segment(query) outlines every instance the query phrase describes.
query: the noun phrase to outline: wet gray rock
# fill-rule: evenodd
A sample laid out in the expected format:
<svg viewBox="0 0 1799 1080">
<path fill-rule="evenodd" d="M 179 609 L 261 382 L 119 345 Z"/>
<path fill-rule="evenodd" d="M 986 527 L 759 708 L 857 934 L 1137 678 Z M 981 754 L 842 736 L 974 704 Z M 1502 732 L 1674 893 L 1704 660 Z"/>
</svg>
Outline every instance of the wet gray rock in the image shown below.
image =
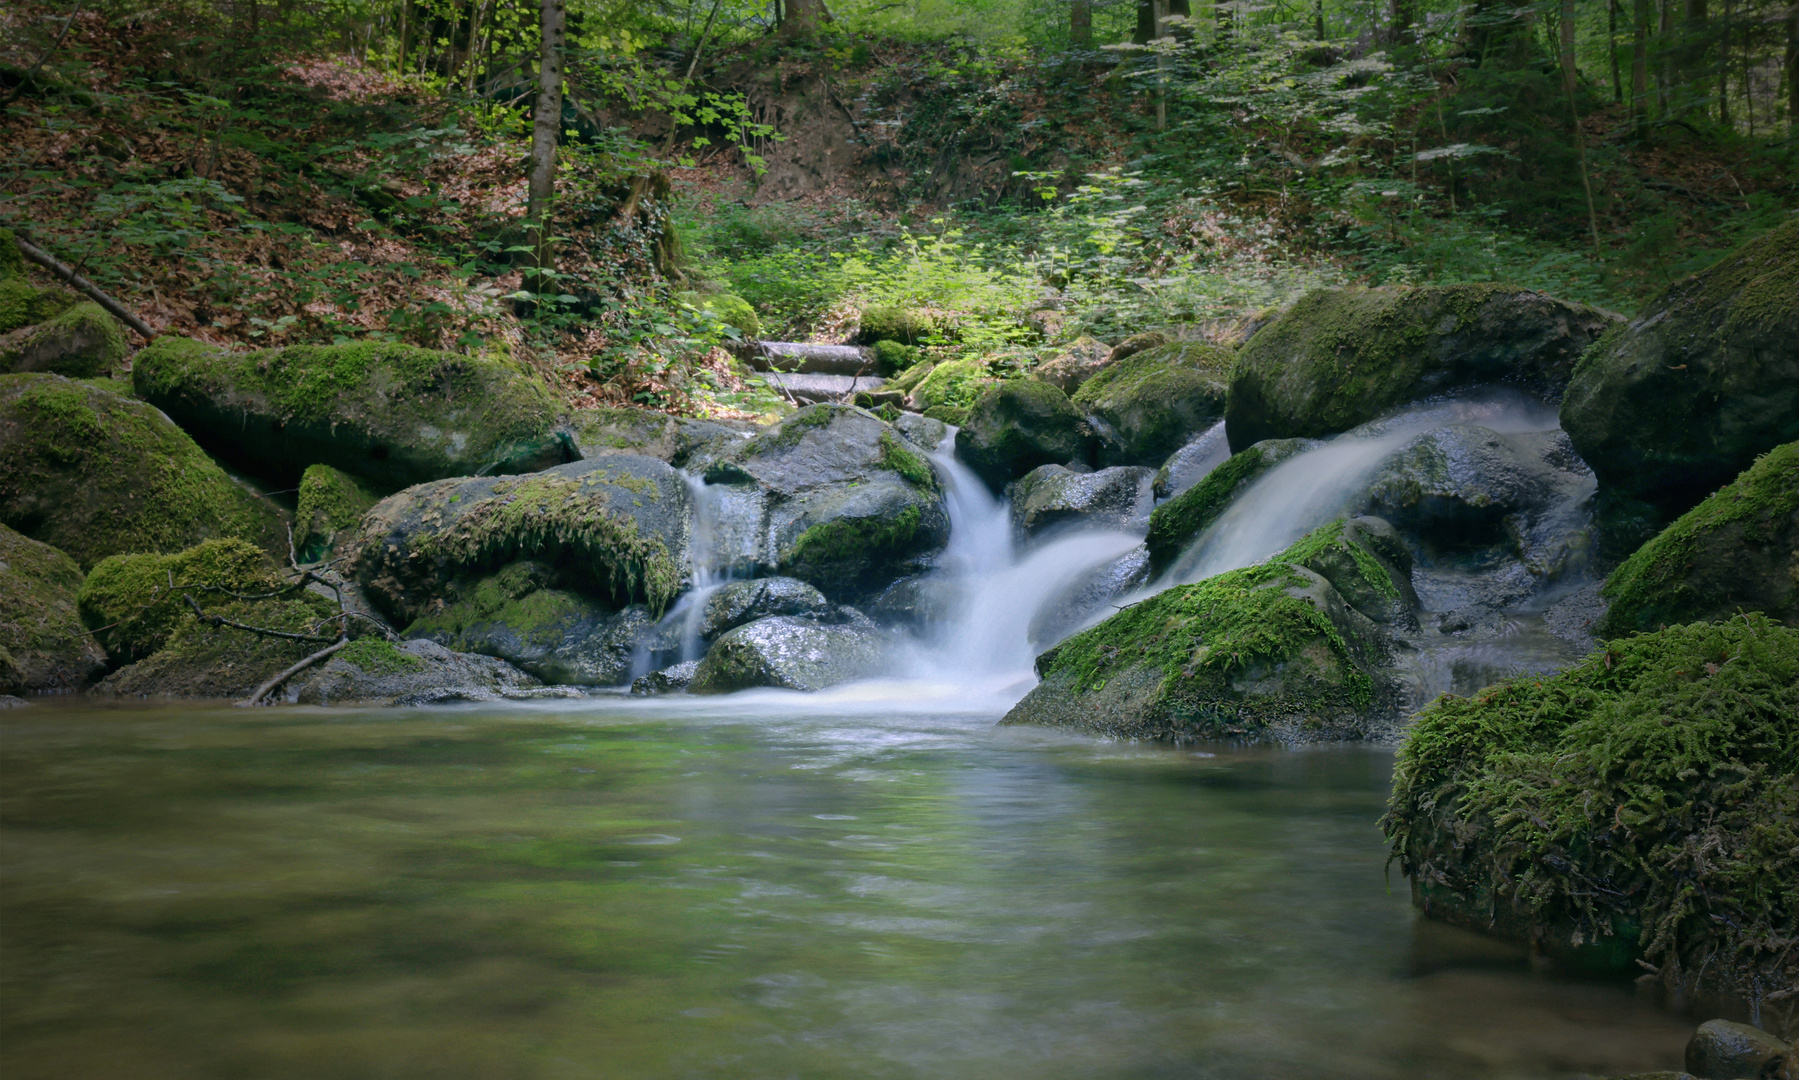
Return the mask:
<svg viewBox="0 0 1799 1080">
<path fill-rule="evenodd" d="M 803 580 L 835 599 L 857 598 L 877 591 L 898 577 L 921 568 L 948 539 L 949 522 L 940 487 L 924 451 L 878 417 L 848 406 L 815 405 L 729 451 L 707 470 L 707 499 L 716 499 L 712 562 L 750 575 L 779 574 Z"/>
<path fill-rule="evenodd" d="M 893 427 L 913 444 L 926 451 L 934 451 L 949 434 L 950 428 L 941 421 L 915 413 L 904 413 L 893 422 Z"/>
<path fill-rule="evenodd" d="M 455 652 L 431 641 L 417 640 L 404 642 L 391 651 L 403 659 L 388 657 L 367 667 L 341 654 L 314 671 L 303 673 L 288 683 L 285 697 L 288 702 L 317 705 L 359 705 L 404 706 L 450 702 L 495 700 L 538 686 L 538 680 L 502 660 L 492 657 Z"/>
<path fill-rule="evenodd" d="M 24 699 L 11 694 L 0 694 L 0 710 L 24 707 L 31 704 Z"/>
<path fill-rule="evenodd" d="M 956 436 L 956 454 L 995 491 L 1040 465 L 1084 461 L 1090 456 L 1091 430 L 1067 396 L 1050 383 L 1028 379 L 1009 380 L 989 389 L 974 404 Z"/>
<path fill-rule="evenodd" d="M 1055 356 L 1039 365 L 1031 371 L 1031 377 L 1057 387 L 1065 394 L 1072 397 L 1084 382 L 1098 372 L 1109 360 L 1112 349 L 1103 342 L 1088 336 L 1081 336 Z"/>
<path fill-rule="evenodd" d="M 1044 603 L 1028 628 L 1029 639 L 1034 648 L 1044 648 L 1054 644 L 1096 616 L 1109 615 L 1114 611 L 1113 602 L 1149 583 L 1148 554 L 1146 548 L 1138 547 L 1080 577 Z"/>
<path fill-rule="evenodd" d="M 653 696 L 687 691 L 699 666 L 701 661 L 685 661 L 639 677 L 631 684 L 631 693 L 636 696 Z"/>
<path fill-rule="evenodd" d="M 946 606 L 943 584 L 926 574 L 918 574 L 899 579 L 871 599 L 865 607 L 869 615 L 883 624 L 907 627 L 914 630 L 922 630 L 941 616 Z"/>
<path fill-rule="evenodd" d="M 1772 1077 L 1791 1048 L 1788 1043 L 1756 1027 L 1715 1018 L 1700 1025 L 1686 1047 L 1685 1064 L 1687 1071 L 1702 1080 L 1761 1080 Z"/>
<path fill-rule="evenodd" d="M 869 622 L 861 620 L 842 625 L 828 625 L 792 616 L 773 616 L 737 628 L 717 639 L 696 671 L 688 690 L 698 694 L 715 694 L 760 687 L 813 691 L 876 674 L 884 661 L 884 635 Z"/>
<path fill-rule="evenodd" d="M 1151 487 L 1156 500 L 1172 499 L 1198 483 L 1215 468 L 1231 456 L 1223 424 L 1219 422 L 1172 453 L 1156 473 Z"/>
<path fill-rule="evenodd" d="M 1153 501 L 1150 491 L 1151 469 L 1121 466 L 1080 474 L 1056 464 L 1037 467 L 1017 482 L 1011 494 L 1012 522 L 1019 534 L 1033 538 L 1073 528 L 1141 529 L 1145 526 Z"/>
<path fill-rule="evenodd" d="M 622 454 L 574 462 L 530 475 L 449 479 L 413 486 L 379 502 L 364 518 L 353 544 L 353 579 L 395 625 L 405 625 L 459 596 L 458 582 L 519 560 L 536 560 L 555 567 L 566 587 L 619 608 L 638 600 L 659 608 L 669 603 L 687 580 L 691 506 L 686 479 L 662 460 Z"/>
<path fill-rule="evenodd" d="M 1580 479 L 1577 474 L 1556 469 L 1545 458 L 1546 443 L 1553 443 L 1553 436 L 1543 433 L 1504 435 L 1476 425 L 1456 424 L 1429 431 L 1408 442 L 1386 463 L 1368 487 L 1373 511 L 1433 546 L 1460 547 L 1497 543 L 1503 539 L 1508 517 L 1546 508 Z"/>
<path fill-rule="evenodd" d="M 702 613 L 699 634 L 702 639 L 709 640 L 737 627 L 769 616 L 783 615 L 821 617 L 830 614 L 833 605 L 815 587 L 793 578 L 772 577 L 726 584 L 707 597 Z"/>
<path fill-rule="evenodd" d="M 648 410 L 627 408 L 601 408 L 575 411 L 565 423 L 568 435 L 581 458 L 586 459 L 624 454 L 652 457 L 678 468 L 687 468 L 699 458 L 718 453 L 746 437 L 745 426 L 671 415 Z"/>
</svg>

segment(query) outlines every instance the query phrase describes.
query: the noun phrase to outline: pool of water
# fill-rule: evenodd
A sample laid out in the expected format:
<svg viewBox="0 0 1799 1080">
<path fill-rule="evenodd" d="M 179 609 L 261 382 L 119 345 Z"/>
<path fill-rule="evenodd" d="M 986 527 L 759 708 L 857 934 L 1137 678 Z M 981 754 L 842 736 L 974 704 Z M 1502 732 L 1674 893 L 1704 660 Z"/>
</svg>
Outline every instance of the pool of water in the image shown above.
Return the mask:
<svg viewBox="0 0 1799 1080">
<path fill-rule="evenodd" d="M 768 695 L 650 703 L 620 699 L 391 711 L 119 707 L 55 700 L 0 713 L 0 1067 L 5 1077 L 506 1078 L 1553 1078 L 1677 1067 L 1689 1025 L 1622 986 L 1562 980 L 1487 942 L 1416 923 L 1377 830 L 1392 754 L 1376 748 L 1200 752 L 994 727 L 988 702 L 960 714 L 934 699 Z"/>
</svg>

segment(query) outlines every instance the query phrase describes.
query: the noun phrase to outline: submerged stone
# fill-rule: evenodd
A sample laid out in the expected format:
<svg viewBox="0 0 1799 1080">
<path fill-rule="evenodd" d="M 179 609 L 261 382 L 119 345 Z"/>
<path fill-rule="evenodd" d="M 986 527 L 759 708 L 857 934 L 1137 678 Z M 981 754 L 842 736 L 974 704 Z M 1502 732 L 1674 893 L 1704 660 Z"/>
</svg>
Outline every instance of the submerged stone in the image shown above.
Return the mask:
<svg viewBox="0 0 1799 1080">
<path fill-rule="evenodd" d="M 1410 402 L 1460 388 L 1492 383 L 1512 383 L 1548 399 L 1559 398 L 1581 353 L 1618 320 L 1615 315 L 1508 285 L 1469 284 L 1448 286 L 1321 289 L 1311 291 L 1247 342 L 1232 370 L 1226 420 L 1231 447 L 1238 450 L 1267 439 L 1326 436 L 1351 429 Z"/>
<path fill-rule="evenodd" d="M 0 693 L 74 689 L 85 685 L 105 673 L 105 653 L 81 623 L 75 600 L 84 578 L 78 565 L 67 555 L 0 524 Z"/>
<path fill-rule="evenodd" d="M 1610 641 L 1579 664 L 1554 676 L 1529 675 L 1488 687 L 1469 699 L 1444 695 L 1419 713 L 1398 757 L 1390 809 L 1383 822 L 1395 859 L 1411 880 L 1414 901 L 1432 918 L 1521 942 L 1577 965 L 1636 975 L 1646 969 L 1686 997 L 1725 993 L 1748 999 L 1799 979 L 1799 953 L 1770 945 L 1799 934 L 1799 879 L 1789 871 L 1791 853 L 1799 848 L 1799 630 L 1749 614 Z"/>
<path fill-rule="evenodd" d="M 1799 439 L 1799 219 L 1772 230 L 1707 269 L 1675 283 L 1649 303 L 1636 320 L 1612 330 L 1580 360 L 1561 406 L 1561 421 L 1577 448 L 1598 474 L 1602 495 L 1619 517 L 1640 517 L 1648 532 L 1690 508 L 1775 446 Z"/>
<path fill-rule="evenodd" d="M 699 665 L 688 689 L 695 694 L 715 694 L 760 687 L 813 691 L 877 674 L 885 658 L 881 632 L 865 621 L 833 626 L 791 616 L 772 616 L 737 628 L 718 638 Z"/>
<path fill-rule="evenodd" d="M 957 455 L 984 481 L 997 490 L 1040 465 L 1085 461 L 1090 454 L 1091 434 L 1080 413 L 1062 392 L 1046 382 L 1024 379 L 1007 381 L 991 388 L 974 404 L 956 436 Z"/>
<path fill-rule="evenodd" d="M 1601 593 L 1611 604 L 1598 629 L 1603 636 L 1614 636 L 1668 624 L 1723 618 L 1738 610 L 1754 610 L 1791 625 L 1799 625 L 1799 443 L 1789 443 L 1764 455 L 1742 475 L 1675 521 L 1609 574 Z"/>
<path fill-rule="evenodd" d="M 266 475 L 291 478 L 303 464 L 324 463 L 384 485 L 399 486 L 458 476 L 528 472 L 567 462 L 576 455 L 556 424 L 557 402 L 534 376 L 504 360 L 376 342 L 326 346 L 292 346 L 249 353 L 232 353 L 199 341 L 164 335 L 134 357 L 133 378 L 139 397 L 158 407 L 201 440 Z"/>
<path fill-rule="evenodd" d="M 1083 384 L 1072 400 L 1076 408 L 1098 420 L 1098 464 L 1158 466 L 1171 454 L 1224 417 L 1232 362 L 1232 351 L 1215 345 L 1175 342 L 1132 353 L 1112 361 Z"/>
<path fill-rule="evenodd" d="M 45 374 L 0 375 L 0 522 L 70 555 L 86 568 L 117 552 L 178 552 L 211 537 L 239 537 L 285 556 L 287 544 L 278 509 L 231 479 L 157 408 L 61 376 Z"/>
</svg>

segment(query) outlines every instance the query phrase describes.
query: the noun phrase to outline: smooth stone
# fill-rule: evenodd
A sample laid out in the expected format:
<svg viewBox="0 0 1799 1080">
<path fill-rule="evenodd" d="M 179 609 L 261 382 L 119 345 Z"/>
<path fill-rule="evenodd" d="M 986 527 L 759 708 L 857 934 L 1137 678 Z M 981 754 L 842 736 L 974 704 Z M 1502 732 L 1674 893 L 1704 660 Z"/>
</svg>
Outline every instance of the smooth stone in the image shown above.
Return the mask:
<svg viewBox="0 0 1799 1080">
<path fill-rule="evenodd" d="M 1702 1080 L 1761 1080 L 1772 1075 L 1793 1047 L 1769 1033 L 1753 1026 L 1721 1019 L 1715 1019 L 1701 1024 L 1685 1049 L 1685 1069 Z"/>
<path fill-rule="evenodd" d="M 631 684 L 631 694 L 638 696 L 652 696 L 687 691 L 699 666 L 701 661 L 685 661 L 641 676 Z"/>
</svg>

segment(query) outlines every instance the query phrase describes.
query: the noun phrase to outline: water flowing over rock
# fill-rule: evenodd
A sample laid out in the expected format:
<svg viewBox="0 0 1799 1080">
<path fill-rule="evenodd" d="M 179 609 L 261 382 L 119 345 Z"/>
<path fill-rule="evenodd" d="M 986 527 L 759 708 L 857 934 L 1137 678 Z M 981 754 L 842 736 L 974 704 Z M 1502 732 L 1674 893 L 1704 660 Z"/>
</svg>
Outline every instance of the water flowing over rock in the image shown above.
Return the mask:
<svg viewBox="0 0 1799 1080">
<path fill-rule="evenodd" d="M 870 622 L 863 620 L 841 625 L 830 625 L 792 616 L 772 616 L 737 628 L 718 638 L 696 669 L 688 689 L 695 694 L 714 694 L 759 687 L 814 691 L 877 674 L 885 660 L 883 634 Z"/>
<path fill-rule="evenodd" d="M 1227 430 L 1234 451 L 1267 439 L 1324 436 L 1348 430 L 1409 403 L 1460 388 L 1497 383 L 1512 384 L 1551 401 L 1559 398 L 1581 353 L 1619 319 L 1616 315 L 1504 285 L 1457 285 L 1441 287 L 1313 290 L 1259 332 L 1240 350 L 1231 378 Z"/>
<path fill-rule="evenodd" d="M 1142 529 L 1146 524 L 1152 501 L 1150 483 L 1153 473 L 1148 468 L 1116 467 L 1088 473 L 1075 473 L 1060 465 L 1045 465 L 1033 470 L 1017 482 L 1011 496 L 1012 519 L 1021 536 L 1036 537 L 1072 527 L 1128 529 Z"/>
<path fill-rule="evenodd" d="M 779 426 L 733 448 L 706 471 L 707 488 L 720 502 L 717 565 L 745 575 L 776 573 L 806 581 L 833 598 L 848 599 L 870 594 L 919 566 L 944 545 L 950 528 L 940 488 L 923 451 L 885 422 L 859 408 L 815 404 Z"/>
<path fill-rule="evenodd" d="M 1639 541 L 1750 466 L 1756 456 L 1799 437 L 1799 221 L 1790 221 L 1701 272 L 1678 282 L 1648 304 L 1636 320 L 1609 333 L 1579 362 L 1562 404 L 1561 421 L 1577 449 L 1598 474 L 1602 495 L 1611 503 L 1610 516 L 1638 519 L 1630 537 Z"/>
<path fill-rule="evenodd" d="M 1097 464 L 1158 466 L 1181 447 L 1224 417 L 1232 360 L 1232 351 L 1213 345 L 1177 342 L 1146 348 L 1113 360 L 1086 381 L 1072 399 L 1075 407 L 1096 420 Z"/>
<path fill-rule="evenodd" d="M 1175 451 L 1156 472 L 1152 486 L 1154 497 L 1159 500 L 1173 499 L 1197 484 L 1231 456 L 1224 423 L 1220 421 Z"/>
<path fill-rule="evenodd" d="M 1430 545 L 1453 548 L 1501 542 L 1508 524 L 1569 494 L 1587 478 L 1585 467 L 1572 468 L 1577 462 L 1560 433 L 1527 432 L 1504 435 L 1474 424 L 1453 424 L 1426 432 L 1405 445 L 1383 466 L 1368 489 L 1374 511 Z M 1567 463 L 1569 467 L 1557 468 L 1551 458 Z"/>
<path fill-rule="evenodd" d="M 1152 574 L 1158 576 L 1173 566 L 1191 542 L 1213 524 L 1242 492 L 1275 466 L 1306 450 L 1321 445 L 1311 440 L 1287 439 L 1265 441 L 1231 456 L 1208 472 L 1200 482 L 1152 511 L 1146 539 Z"/>
<path fill-rule="evenodd" d="M 1725 618 L 1739 610 L 1757 610 L 1790 625 L 1799 625 L 1799 443 L 1786 444 L 1765 455 L 1739 477 L 1667 527 L 1612 572 L 1601 591 L 1611 604 L 1599 632 L 1619 636 L 1664 625 Z"/>
<path fill-rule="evenodd" d="M 60 549 L 88 569 L 109 555 L 131 552 L 176 552 L 212 537 L 241 537 L 286 557 L 286 541 L 278 509 L 231 479 L 185 433 L 154 407 L 55 374 L 0 375 L 0 521 L 29 537 Z"/>
<path fill-rule="evenodd" d="M 989 389 L 975 404 L 955 437 L 957 453 L 976 474 L 997 490 L 1040 465 L 1084 462 L 1090 457 L 1091 433 L 1078 410 L 1061 391 L 1050 384 L 1034 380 L 1012 380 Z"/>
<path fill-rule="evenodd" d="M 105 654 L 80 622 L 75 599 L 84 578 L 78 565 L 67 555 L 0 524 L 0 693 L 14 694 L 28 691 L 74 689 L 85 685 L 105 672 Z"/>
<path fill-rule="evenodd" d="M 354 578 L 396 625 L 403 625 L 462 596 L 463 581 L 524 558 L 551 564 L 566 587 L 620 606 L 639 600 L 660 611 L 676 596 L 688 578 L 687 556 L 691 510 L 687 484 L 680 474 L 663 462 L 642 456 L 612 455 L 528 475 L 441 480 L 409 488 L 380 502 L 366 515 L 355 543 Z"/>
<path fill-rule="evenodd" d="M 557 403 L 539 380 L 506 361 L 376 342 L 326 346 L 295 346 L 250 353 L 231 353 L 199 341 L 164 335 L 134 357 L 133 382 L 139 397 L 161 409 L 203 443 L 263 475 L 294 479 L 307 464 L 325 463 L 383 485 L 399 486 L 458 476 L 528 472 L 567 462 L 576 456 L 566 436 L 556 429 Z"/>
<path fill-rule="evenodd" d="M 641 676 L 631 683 L 631 693 L 636 696 L 651 696 L 685 691 L 690 685 L 701 661 L 693 660 L 679 663 Z"/>
</svg>

